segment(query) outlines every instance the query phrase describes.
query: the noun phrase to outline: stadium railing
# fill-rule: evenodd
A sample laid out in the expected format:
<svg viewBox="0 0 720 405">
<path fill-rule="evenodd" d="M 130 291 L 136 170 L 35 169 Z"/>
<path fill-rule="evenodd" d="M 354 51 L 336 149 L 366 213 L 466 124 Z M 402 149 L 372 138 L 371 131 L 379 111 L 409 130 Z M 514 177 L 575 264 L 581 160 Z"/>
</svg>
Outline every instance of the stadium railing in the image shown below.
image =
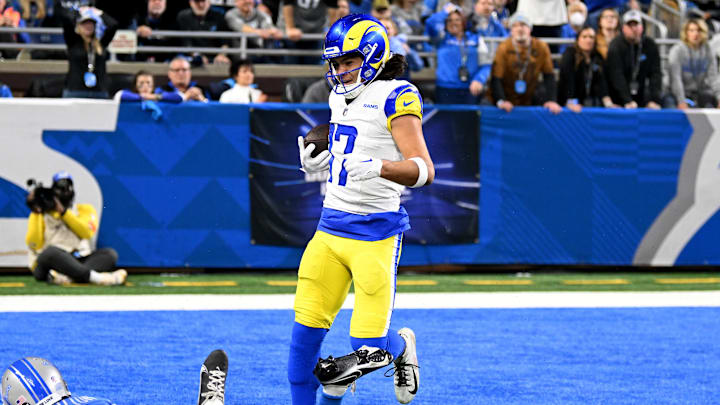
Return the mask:
<svg viewBox="0 0 720 405">
<path fill-rule="evenodd" d="M 260 38 L 257 34 L 234 32 L 169 31 L 153 31 L 152 38 L 207 38 L 240 39 L 240 46 L 231 48 L 201 47 L 182 47 L 174 46 L 166 47 L 137 45 L 137 54 L 155 53 L 223 53 L 246 58 L 250 56 L 291 56 L 322 55 L 321 49 L 310 50 L 259 48 L 252 48 L 248 46 L 248 39 Z M 31 50 L 52 50 L 61 51 L 67 49 L 63 43 L 30 43 L 0 42 L 0 49 Z M 658 29 L 660 34 L 656 40 L 661 48 L 661 55 L 665 60 L 669 47 L 680 40 L 667 39 L 667 27 L 660 21 L 644 13 L 643 18 Z M 34 28 L 28 27 L 22 28 L 0 27 L 0 33 L 20 33 L 54 35 L 62 35 L 62 28 Z M 539 38 L 549 44 L 572 44 L 575 40 L 567 38 Z M 318 41 L 324 38 L 324 34 L 304 34 L 300 41 Z M 417 43 L 430 41 L 428 36 L 408 36 L 408 42 Z M 503 42 L 505 38 L 485 37 L 485 41 L 491 43 Z M 435 52 L 417 52 L 421 57 L 435 58 Z M 559 59 L 562 55 L 554 54 L 552 59 Z M 18 58 L 24 58 L 22 51 Z"/>
</svg>

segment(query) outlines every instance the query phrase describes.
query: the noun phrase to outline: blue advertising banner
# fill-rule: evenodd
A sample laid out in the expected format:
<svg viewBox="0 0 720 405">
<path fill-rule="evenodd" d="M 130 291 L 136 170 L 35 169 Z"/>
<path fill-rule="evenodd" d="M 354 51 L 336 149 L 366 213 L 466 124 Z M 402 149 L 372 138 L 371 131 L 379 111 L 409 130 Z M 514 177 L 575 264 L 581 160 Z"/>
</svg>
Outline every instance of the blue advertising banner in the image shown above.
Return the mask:
<svg viewBox="0 0 720 405">
<path fill-rule="evenodd" d="M 436 182 L 425 188 L 409 190 L 402 198 L 414 228 L 408 232 L 400 265 L 472 264 L 645 265 L 720 265 L 720 110 L 672 111 L 584 109 L 580 115 L 565 111 L 555 116 L 541 108 L 516 108 L 509 114 L 492 107 L 438 109 L 426 105 L 423 129 L 436 167 Z M 307 178 L 298 169 L 296 138 L 317 123 L 328 121 L 327 106 L 270 104 L 262 105 L 181 104 L 163 106 L 159 120 L 139 105 L 87 100 L 17 100 L 0 100 L 0 127 L 14 129 L 0 134 L 0 266 L 27 266 L 25 183 L 31 177 L 49 184 L 53 173 L 67 169 L 74 177 L 78 202 L 94 204 L 102 218 L 96 245 L 115 247 L 122 267 L 151 267 L 297 268 L 304 245 L 314 231 L 321 206 L 324 179 Z M 42 120 L 33 119 L 39 110 L 45 114 Z"/>
<path fill-rule="evenodd" d="M 299 109 L 290 105 L 284 109 L 276 108 L 269 110 L 254 108 L 250 115 L 252 135 L 250 177 L 252 217 L 252 239 L 255 244 L 305 246 L 315 231 L 323 202 L 327 174 L 307 175 L 299 170 L 297 137 L 306 134 L 312 127 L 329 121 L 329 111 L 326 107 L 319 109 Z M 412 229 L 405 234 L 405 244 L 446 245 L 477 242 L 478 194 L 478 138 L 479 122 L 477 109 L 445 109 L 427 108 L 425 112 L 423 131 L 434 161 L 438 179 L 432 186 L 418 189 L 407 188 L 402 196 L 402 202 L 410 216 Z"/>
<path fill-rule="evenodd" d="M 477 258 L 486 262 L 576 264 L 699 264 L 698 257 L 717 263 L 720 258 L 720 251 L 709 249 L 664 261 L 651 255 L 637 255 L 644 237 L 660 214 L 676 195 L 685 148 L 693 134 L 693 128 L 686 114 L 679 111 L 669 111 L 585 109 L 582 114 L 564 113 L 554 116 L 541 109 L 518 109 L 508 114 L 493 108 L 484 109 L 481 124 L 481 196 L 480 247 Z M 686 235 L 686 239 L 677 238 L 671 244 L 681 250 L 693 235 Z M 717 239 L 720 229 L 716 222 L 705 224 Z M 701 131 L 696 136 L 709 136 L 709 132 Z"/>
</svg>

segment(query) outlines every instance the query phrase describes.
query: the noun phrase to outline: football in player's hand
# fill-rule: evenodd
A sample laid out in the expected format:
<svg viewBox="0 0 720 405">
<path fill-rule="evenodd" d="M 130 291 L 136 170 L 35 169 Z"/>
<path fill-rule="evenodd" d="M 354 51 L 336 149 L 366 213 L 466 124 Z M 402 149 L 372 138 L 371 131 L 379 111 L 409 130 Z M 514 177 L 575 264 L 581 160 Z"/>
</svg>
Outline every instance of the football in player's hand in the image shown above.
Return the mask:
<svg viewBox="0 0 720 405">
<path fill-rule="evenodd" d="M 328 150 L 329 138 L 329 124 L 320 124 L 311 129 L 306 135 L 304 139 L 304 145 L 306 149 L 310 144 L 315 144 L 315 149 L 311 152 L 311 157 L 316 157 L 321 151 Z"/>
</svg>

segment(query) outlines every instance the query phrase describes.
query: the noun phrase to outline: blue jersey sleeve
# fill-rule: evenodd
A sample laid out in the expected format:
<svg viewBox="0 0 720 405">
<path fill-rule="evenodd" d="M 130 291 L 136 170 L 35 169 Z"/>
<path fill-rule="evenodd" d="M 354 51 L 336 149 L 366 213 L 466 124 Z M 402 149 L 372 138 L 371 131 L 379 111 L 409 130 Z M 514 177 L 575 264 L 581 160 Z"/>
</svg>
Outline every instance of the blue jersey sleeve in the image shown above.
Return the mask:
<svg viewBox="0 0 720 405">
<path fill-rule="evenodd" d="M 491 65 L 487 64 L 485 65 L 481 65 L 477 72 L 474 76 L 472 80 L 477 81 L 483 84 L 485 84 L 486 83 L 491 72 Z"/>
<path fill-rule="evenodd" d="M 121 95 L 121 99 L 120 97 L 121 102 L 137 102 L 142 101 L 142 99 L 140 95 L 131 91 L 132 90 L 123 89 Z"/>
</svg>

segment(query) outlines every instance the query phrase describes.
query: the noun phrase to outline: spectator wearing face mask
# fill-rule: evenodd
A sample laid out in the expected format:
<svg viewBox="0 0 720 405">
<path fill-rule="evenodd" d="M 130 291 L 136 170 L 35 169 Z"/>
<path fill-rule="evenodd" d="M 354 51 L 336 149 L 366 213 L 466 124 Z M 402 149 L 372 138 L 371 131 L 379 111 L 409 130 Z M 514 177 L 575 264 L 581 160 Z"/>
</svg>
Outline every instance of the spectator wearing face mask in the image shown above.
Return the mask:
<svg viewBox="0 0 720 405">
<path fill-rule="evenodd" d="M 563 26 L 563 37 L 575 39 L 580 31 L 586 23 L 587 15 L 587 8 L 583 2 L 576 1 L 568 5 L 568 24 Z M 565 51 L 568 45 L 562 45 L 558 47 L 561 53 Z"/>
</svg>

